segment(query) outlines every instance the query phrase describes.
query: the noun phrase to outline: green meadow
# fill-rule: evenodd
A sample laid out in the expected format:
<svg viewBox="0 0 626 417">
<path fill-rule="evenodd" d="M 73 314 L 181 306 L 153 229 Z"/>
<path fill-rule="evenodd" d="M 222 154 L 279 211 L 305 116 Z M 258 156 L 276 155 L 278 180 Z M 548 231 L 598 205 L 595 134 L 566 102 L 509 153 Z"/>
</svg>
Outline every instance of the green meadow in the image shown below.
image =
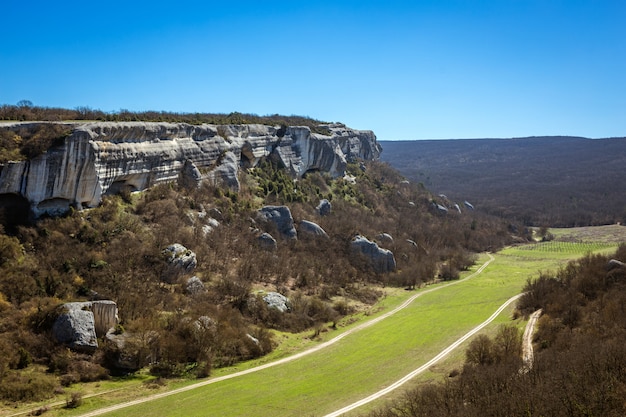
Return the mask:
<svg viewBox="0 0 626 417">
<path fill-rule="evenodd" d="M 559 266 L 588 252 L 601 252 L 615 249 L 620 240 L 604 241 L 598 238 L 597 242 L 588 241 L 549 242 L 508 248 L 493 255 L 495 259 L 480 274 L 452 285 L 438 284 L 427 286 L 415 291 L 391 290 L 378 307 L 359 320 L 322 333 L 322 340 L 311 341 L 308 334 L 278 338 L 283 344 L 269 358 L 216 371 L 212 378 L 251 368 L 263 362 L 303 350 L 330 339 L 363 322 L 391 310 L 418 292 L 425 292 L 406 308 L 372 326 L 360 330 L 321 350 L 290 362 L 126 408 L 105 415 L 114 416 L 323 416 L 380 390 L 422 365 L 474 327 L 484 321 L 509 298 L 520 293 L 527 280 L 538 275 L 539 271 L 556 270 Z M 450 356 L 416 379 L 417 382 L 440 377 L 445 370 L 462 365 L 463 353 L 462 346 Z M 53 410 L 54 415 L 77 415 L 118 402 L 102 396 L 87 398 L 78 410 Z M 512 308 L 508 308 L 485 331 L 493 331 L 498 325 L 512 320 Z M 467 277 L 490 258 L 484 253 L 473 268 L 460 278 Z M 378 404 L 374 402 L 361 409 L 355 410 L 350 415 L 361 413 Z M 524 326 L 522 320 L 516 320 L 515 325 Z"/>
</svg>

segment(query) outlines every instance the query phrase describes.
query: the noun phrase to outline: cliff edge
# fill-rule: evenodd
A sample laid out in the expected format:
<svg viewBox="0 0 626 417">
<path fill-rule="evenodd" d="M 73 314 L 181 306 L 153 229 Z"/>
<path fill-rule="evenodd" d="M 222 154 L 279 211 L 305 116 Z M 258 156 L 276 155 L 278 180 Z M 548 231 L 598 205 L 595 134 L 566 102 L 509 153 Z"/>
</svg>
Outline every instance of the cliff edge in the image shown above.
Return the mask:
<svg viewBox="0 0 626 417">
<path fill-rule="evenodd" d="M 0 169 L 0 195 L 17 195 L 27 200 L 34 216 L 63 214 L 72 207 L 81 208 L 99 205 L 103 195 L 142 190 L 162 182 L 182 180 L 196 182 L 208 181 L 238 190 L 238 170 L 256 166 L 262 160 L 268 158 L 285 167 L 293 178 L 299 178 L 309 171 L 327 172 L 334 177 L 344 176 L 347 162 L 359 159 L 378 160 L 381 150 L 373 132 L 351 129 L 339 124 L 322 125 L 329 131 L 328 135 L 311 132 L 310 128 L 301 126 L 280 127 L 256 124 L 222 125 L 146 122 L 107 122 L 80 123 L 60 122 L 72 129 L 61 145 L 52 147 L 42 154 L 27 160 L 5 163 Z M 24 126 L 47 122 L 1 124 L 0 129 L 18 130 Z"/>
</svg>

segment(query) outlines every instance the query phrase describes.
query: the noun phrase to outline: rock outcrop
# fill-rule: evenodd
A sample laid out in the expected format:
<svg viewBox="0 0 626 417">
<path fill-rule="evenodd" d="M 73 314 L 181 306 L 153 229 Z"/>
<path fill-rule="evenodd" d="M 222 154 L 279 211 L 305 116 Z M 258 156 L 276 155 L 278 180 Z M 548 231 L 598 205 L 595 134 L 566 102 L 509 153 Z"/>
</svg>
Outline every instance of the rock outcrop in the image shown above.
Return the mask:
<svg viewBox="0 0 626 417">
<path fill-rule="evenodd" d="M 294 178 L 299 178 L 309 171 L 324 171 L 337 178 L 345 174 L 346 162 L 359 158 L 367 160 L 378 159 L 381 149 L 373 132 L 349 129 L 339 124 L 325 125 L 330 135 L 314 133 L 307 127 L 296 126 L 286 127 L 259 125 L 192 125 L 180 123 L 133 122 L 99 122 L 95 123 L 64 123 L 72 129 L 72 133 L 64 139 L 63 145 L 51 148 L 43 154 L 26 161 L 10 162 L 0 168 L 0 194 L 12 194 L 21 196 L 27 200 L 35 216 L 61 214 L 73 207 L 93 207 L 99 204 L 103 195 L 128 191 L 143 190 L 158 183 L 178 180 L 191 187 L 201 180 L 213 181 L 235 189 L 239 187 L 237 176 L 240 167 L 254 167 L 265 158 L 271 158 L 283 165 Z M 26 124 L 3 124 L 1 129 L 18 129 Z"/>
<path fill-rule="evenodd" d="M 103 301 L 83 302 L 77 302 L 67 303 L 62 306 L 62 312 L 57 318 L 52 328 L 53 337 L 60 343 L 66 344 L 72 349 L 83 352 L 93 352 L 98 346 L 97 338 L 105 336 L 118 322 L 118 312 L 116 303 L 108 300 Z"/>
<path fill-rule="evenodd" d="M 270 292 L 263 296 L 263 300 L 267 303 L 268 307 L 277 309 L 281 312 L 285 312 L 290 309 L 289 302 L 288 298 L 281 294 L 276 292 Z"/>
<path fill-rule="evenodd" d="M 389 250 L 380 248 L 377 244 L 360 235 L 354 237 L 351 243 L 351 247 L 354 254 L 363 257 L 373 269 L 375 272 L 382 273 L 393 272 L 396 268 L 396 262 L 393 253 Z"/>
<path fill-rule="evenodd" d="M 297 239 L 297 232 L 294 225 L 294 221 L 290 209 L 286 206 L 265 206 L 257 211 L 258 215 L 261 221 L 269 222 L 274 225 L 282 237 L 288 239 Z"/>
<path fill-rule="evenodd" d="M 192 272 L 197 267 L 197 260 L 195 252 L 188 249 L 184 246 L 178 243 L 174 243 L 165 248 L 162 252 L 166 260 L 168 267 L 162 272 L 161 279 L 167 283 L 173 283 L 183 274 Z"/>
</svg>

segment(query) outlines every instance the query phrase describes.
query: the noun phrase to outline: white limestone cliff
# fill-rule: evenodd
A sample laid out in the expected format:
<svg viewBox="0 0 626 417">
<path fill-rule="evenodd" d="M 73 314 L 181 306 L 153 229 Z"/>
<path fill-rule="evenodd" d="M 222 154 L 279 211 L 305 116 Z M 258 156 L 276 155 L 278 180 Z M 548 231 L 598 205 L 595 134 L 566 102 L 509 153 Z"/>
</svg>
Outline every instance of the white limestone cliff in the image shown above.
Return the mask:
<svg viewBox="0 0 626 417">
<path fill-rule="evenodd" d="M 27 199 L 35 216 L 60 214 L 72 208 L 94 207 L 99 204 L 103 195 L 145 189 L 159 183 L 179 180 L 184 172 L 200 173 L 203 178 L 238 190 L 237 172 L 241 168 L 255 167 L 263 158 L 273 158 L 285 166 L 295 179 L 312 170 L 327 172 L 334 177 L 344 176 L 347 161 L 359 158 L 369 160 L 378 159 L 381 149 L 373 132 L 350 129 L 340 124 L 325 125 L 331 135 L 313 134 L 308 127 L 292 126 L 282 130 L 279 126 L 253 125 L 192 125 L 180 123 L 134 122 L 96 122 L 92 123 L 65 123 L 73 129 L 62 145 L 51 149 L 41 155 L 26 161 L 10 162 L 0 168 L 0 194 L 17 194 Z M 4 124 L 0 129 L 18 128 L 19 124 Z"/>
</svg>

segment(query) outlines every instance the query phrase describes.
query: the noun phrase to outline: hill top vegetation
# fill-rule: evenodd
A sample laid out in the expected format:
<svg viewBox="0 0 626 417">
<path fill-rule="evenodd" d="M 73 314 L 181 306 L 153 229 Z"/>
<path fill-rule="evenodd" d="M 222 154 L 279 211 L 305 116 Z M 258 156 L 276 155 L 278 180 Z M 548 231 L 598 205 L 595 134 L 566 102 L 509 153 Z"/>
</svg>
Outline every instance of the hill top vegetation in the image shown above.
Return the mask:
<svg viewBox="0 0 626 417">
<path fill-rule="evenodd" d="M 87 107 L 78 107 L 74 109 L 35 106 L 30 101 L 22 101 L 16 105 L 0 105 L 0 120 L 13 121 L 101 121 L 124 122 L 136 121 L 151 122 L 163 122 L 197 124 L 214 124 L 218 125 L 235 124 L 261 124 L 275 126 L 308 126 L 312 131 L 328 135 L 328 129 L 323 126 L 327 123 L 309 117 L 293 115 L 287 116 L 278 114 L 262 116 L 246 113 L 232 112 L 228 114 L 210 113 L 192 113 L 157 111 L 132 111 L 125 109 L 112 112 L 107 112 Z"/>
<path fill-rule="evenodd" d="M 512 231 L 519 231 L 516 239 L 527 239 L 527 232 L 523 228 L 477 211 L 443 214 L 433 206 L 434 196 L 421 186 L 403 183 L 403 178 L 386 164 L 375 162 L 349 165 L 349 173 L 357 179 L 354 183 L 315 172 L 296 182 L 285 176 L 283 170 L 269 163 L 241 173 L 242 190 L 238 193 L 204 184 L 200 189 L 188 189 L 167 183 L 140 193 L 106 197 L 98 208 L 71 212 L 66 217 L 41 219 L 34 224 L 9 225 L 0 236 L 0 396 L 3 401 L 28 401 L 44 398 L 64 386 L 148 367 L 155 376 L 208 376 L 213 368 L 264 355 L 275 347 L 274 333 L 313 330 L 313 335 L 345 316 L 359 311 L 378 301 L 381 286 L 414 287 L 437 278 L 453 279 L 473 262 L 475 252 L 495 250 L 513 241 Z M 109 298 L 118 304 L 121 321 L 116 332 L 126 339 L 124 347 L 102 339 L 94 355 L 73 352 L 51 340 L 51 326 L 62 302 Z M 278 251 L 268 252 L 258 245 L 257 236 L 265 227 L 256 220 L 256 210 L 265 204 L 288 204 L 296 221 L 314 220 L 328 233 L 329 239 L 278 240 Z M 395 241 L 384 246 L 394 251 L 398 266 L 395 272 L 378 275 L 350 251 L 350 241 L 357 232 L 371 239 L 383 232 L 391 234 Z M 180 243 L 197 254 L 198 266 L 194 272 L 206 289 L 196 294 L 188 293 L 185 286 L 192 273 L 170 274 L 163 250 L 172 243 Z M 278 291 L 290 299 L 290 311 L 283 313 L 268 306 L 261 297 L 269 291 Z M 331 214 L 321 218 L 315 208 L 321 198 L 327 198 L 333 205 Z M 210 215 L 215 217 L 221 225 L 206 233 Z"/>
</svg>

